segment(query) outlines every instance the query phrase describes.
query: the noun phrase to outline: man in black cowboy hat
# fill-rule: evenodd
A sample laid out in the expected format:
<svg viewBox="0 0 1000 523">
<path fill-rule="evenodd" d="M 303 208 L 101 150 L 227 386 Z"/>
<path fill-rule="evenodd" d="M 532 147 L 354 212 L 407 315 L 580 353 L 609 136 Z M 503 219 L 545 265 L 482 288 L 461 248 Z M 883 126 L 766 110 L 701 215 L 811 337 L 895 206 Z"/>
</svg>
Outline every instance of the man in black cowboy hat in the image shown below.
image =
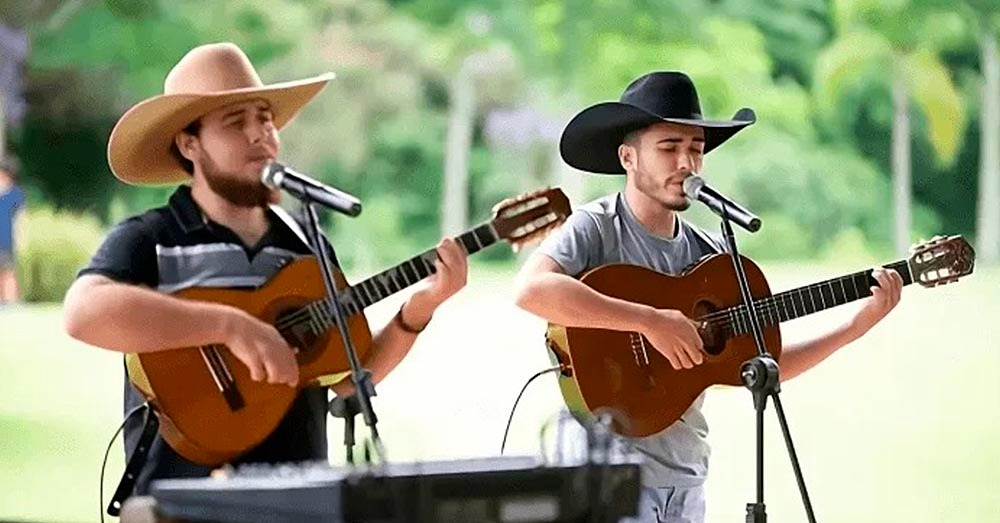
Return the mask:
<svg viewBox="0 0 1000 523">
<path fill-rule="evenodd" d="M 691 320 L 679 311 L 633 303 L 603 295 L 574 278 L 592 268 L 613 263 L 628 263 L 675 275 L 704 255 L 725 251 L 722 240 L 686 222 L 677 214 L 690 206 L 682 188 L 683 180 L 702 169 L 703 156 L 755 121 L 753 110 L 743 108 L 729 121 L 704 120 L 693 82 L 680 72 L 654 72 L 641 77 L 629 85 L 619 101 L 597 104 L 576 115 L 563 132 L 560 148 L 563 159 L 573 167 L 594 173 L 626 175 L 624 191 L 592 201 L 576 210 L 558 232 L 551 235 L 529 259 L 518 276 L 517 305 L 543 318 L 560 325 L 640 332 L 675 369 L 691 369 L 703 362 L 702 342 Z M 643 491 L 639 517 L 640 521 L 699 522 L 704 519 L 705 506 L 703 486 L 708 470 L 707 422 L 701 412 L 703 396 L 698 398 L 680 420 L 660 433 L 633 441 L 636 448 L 647 457 L 643 466 Z M 849 321 L 814 338 L 785 345 L 782 354 L 782 378 L 789 379 L 814 366 L 841 347 L 865 334 L 897 304 L 903 282 L 896 272 L 877 269 L 873 273 L 879 285 Z"/>
</svg>

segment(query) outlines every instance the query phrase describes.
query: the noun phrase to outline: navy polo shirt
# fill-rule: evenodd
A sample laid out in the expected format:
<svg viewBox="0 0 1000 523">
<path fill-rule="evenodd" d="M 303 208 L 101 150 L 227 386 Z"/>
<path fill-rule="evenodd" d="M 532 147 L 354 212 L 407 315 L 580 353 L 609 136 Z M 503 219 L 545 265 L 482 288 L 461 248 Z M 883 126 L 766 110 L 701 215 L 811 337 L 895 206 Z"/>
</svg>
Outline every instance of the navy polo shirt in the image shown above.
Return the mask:
<svg viewBox="0 0 1000 523">
<path fill-rule="evenodd" d="M 141 285 L 169 293 L 191 287 L 256 287 L 263 284 L 280 267 L 295 257 L 312 256 L 310 248 L 287 223 L 272 210 L 267 211 L 270 228 L 257 245 L 248 246 L 231 230 L 204 217 L 193 198 L 189 187 L 181 185 L 171 197 L 167 205 L 127 219 L 114 227 L 89 263 L 79 274 L 100 274 L 118 282 Z M 327 459 L 326 425 L 327 388 L 309 388 L 301 392 L 278 427 L 266 440 L 243 456 L 233 464 L 256 462 L 276 463 Z M 158 434 L 136 484 L 135 494 L 145 494 L 152 479 L 207 476 L 212 468 L 189 462 L 175 452 Z M 124 427 L 126 451 L 133 449 L 143 429 L 141 416 L 133 416 Z M 123 411 L 127 412 L 146 401 L 141 393 L 129 382 L 126 371 Z"/>
</svg>

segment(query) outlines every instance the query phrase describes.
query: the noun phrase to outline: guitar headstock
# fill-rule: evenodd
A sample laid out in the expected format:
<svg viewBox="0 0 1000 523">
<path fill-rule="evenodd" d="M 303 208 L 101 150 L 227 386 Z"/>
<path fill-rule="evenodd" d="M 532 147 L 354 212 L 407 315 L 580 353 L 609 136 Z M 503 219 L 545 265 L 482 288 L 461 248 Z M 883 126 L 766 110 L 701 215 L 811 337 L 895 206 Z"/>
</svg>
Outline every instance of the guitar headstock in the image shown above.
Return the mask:
<svg viewBox="0 0 1000 523">
<path fill-rule="evenodd" d="M 960 234 L 947 237 L 939 236 L 913 247 L 908 261 L 914 281 L 925 287 L 932 287 L 953 282 L 973 272 L 975 253 L 973 248 Z"/>
<path fill-rule="evenodd" d="M 491 222 L 498 236 L 509 241 L 516 252 L 526 245 L 541 238 L 565 221 L 572 211 L 568 197 L 558 188 L 547 188 L 502 201 L 493 207 L 494 216 Z"/>
</svg>

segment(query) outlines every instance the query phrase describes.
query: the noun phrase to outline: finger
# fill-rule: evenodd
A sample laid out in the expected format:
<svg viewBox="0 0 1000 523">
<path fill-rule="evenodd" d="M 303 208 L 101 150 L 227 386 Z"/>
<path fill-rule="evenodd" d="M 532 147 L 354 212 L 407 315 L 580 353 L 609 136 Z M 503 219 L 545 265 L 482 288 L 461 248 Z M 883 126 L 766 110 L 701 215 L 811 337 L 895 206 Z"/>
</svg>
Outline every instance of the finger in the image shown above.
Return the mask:
<svg viewBox="0 0 1000 523">
<path fill-rule="evenodd" d="M 674 370 L 680 370 L 682 367 L 679 360 L 676 356 L 672 351 L 660 351 L 668 360 L 670 364 Z"/>
<path fill-rule="evenodd" d="M 872 276 L 876 281 L 876 285 L 870 288 L 873 298 L 880 300 L 885 300 L 887 292 L 891 289 L 890 282 L 885 270 L 881 268 L 875 268 L 872 272 Z"/>
<path fill-rule="evenodd" d="M 452 271 L 450 267 L 446 262 L 439 258 L 434 262 L 436 275 L 439 279 L 443 279 L 447 280 L 450 276 Z"/>
<path fill-rule="evenodd" d="M 690 369 L 694 367 L 694 364 L 689 355 L 688 348 L 685 343 L 679 347 L 675 347 L 674 351 L 676 355 L 679 362 L 684 369 Z"/>
<path fill-rule="evenodd" d="M 895 307 L 898 302 L 899 304 L 899 298 L 903 293 L 903 277 L 899 275 L 899 273 L 895 271 L 889 271 L 889 284 L 892 290 L 889 294 L 892 306 Z"/>
<path fill-rule="evenodd" d="M 455 269 L 456 273 L 462 275 L 463 277 L 467 274 L 468 270 L 468 254 L 460 247 L 456 249 L 456 254 L 454 262 L 452 266 Z"/>
<path fill-rule="evenodd" d="M 270 374 L 270 382 L 275 383 L 280 383 L 293 386 L 297 384 L 298 376 L 298 364 L 295 355 L 297 350 L 291 346 L 277 330 L 269 325 L 269 338 L 265 346 L 266 354 L 274 365 L 274 374 Z"/>
<path fill-rule="evenodd" d="M 279 384 L 292 385 L 295 381 L 297 368 L 291 355 L 291 348 L 282 344 L 277 345 L 272 345 L 273 349 L 269 351 L 269 358 L 273 364 L 273 374 L 270 375 L 269 382 Z"/>
<path fill-rule="evenodd" d="M 897 302 L 900 297 L 903 286 L 903 279 L 898 271 L 893 270 L 890 274 L 892 282 L 894 283 L 895 292 L 894 295 Z"/>
<path fill-rule="evenodd" d="M 240 361 L 246 366 L 249 371 L 251 379 L 256 382 L 263 381 L 266 376 L 263 363 L 257 355 L 250 350 L 250 354 L 240 357 Z"/>
<path fill-rule="evenodd" d="M 703 352 L 701 348 L 700 338 L 696 337 L 696 340 L 691 344 L 685 345 L 685 350 L 687 351 L 687 355 L 694 365 L 700 365 L 703 361 Z"/>
<path fill-rule="evenodd" d="M 266 381 L 272 384 L 287 383 L 290 374 L 287 369 L 287 365 L 282 362 L 279 354 L 273 345 L 262 347 L 262 359 L 266 374 Z"/>
<path fill-rule="evenodd" d="M 299 370 L 294 348 L 289 345 L 284 339 L 279 337 L 275 345 L 276 349 L 273 354 L 276 356 L 276 361 L 280 366 L 280 371 L 279 382 L 292 386 L 297 385 L 299 374 Z"/>
<path fill-rule="evenodd" d="M 440 259 L 435 262 L 444 286 L 448 288 L 458 289 L 465 285 L 467 270 L 464 266 L 463 262 L 458 262 L 454 264 L 450 264 Z M 462 265 L 462 267 L 455 266 Z"/>
<path fill-rule="evenodd" d="M 461 249 L 454 240 L 450 238 L 447 238 L 441 241 L 437 249 L 439 259 L 443 261 L 448 267 L 454 267 L 458 266 L 462 257 Z"/>
<path fill-rule="evenodd" d="M 289 346 L 289 357 L 287 360 L 288 369 L 286 373 L 288 379 L 283 382 L 293 387 L 297 386 L 300 375 L 298 365 L 296 360 L 292 354 L 292 348 Z"/>
<path fill-rule="evenodd" d="M 888 289 L 890 284 L 890 278 L 885 269 L 881 268 L 875 268 L 872 273 L 873 278 L 877 281 L 878 285 L 883 289 Z"/>
</svg>

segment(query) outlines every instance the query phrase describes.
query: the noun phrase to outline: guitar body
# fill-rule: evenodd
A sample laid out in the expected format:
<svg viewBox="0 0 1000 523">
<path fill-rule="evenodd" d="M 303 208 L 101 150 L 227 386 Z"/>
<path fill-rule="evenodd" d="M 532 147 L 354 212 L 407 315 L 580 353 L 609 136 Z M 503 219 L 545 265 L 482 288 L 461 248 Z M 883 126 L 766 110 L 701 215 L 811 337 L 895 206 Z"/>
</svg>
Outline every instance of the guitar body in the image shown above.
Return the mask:
<svg viewBox="0 0 1000 523">
<path fill-rule="evenodd" d="M 741 364 L 758 354 L 752 336 L 740 336 L 716 343 L 706 342 L 704 363 L 691 369 L 674 370 L 666 359 L 639 333 L 587 328 L 566 327 L 550 324 L 547 335 L 549 347 L 558 362 L 568 366 L 560 376 L 560 388 L 567 405 L 574 414 L 587 418 L 605 409 L 612 413 L 615 431 L 626 436 L 643 437 L 660 432 L 679 419 L 696 398 L 709 386 L 715 384 L 741 385 L 740 370 Z M 670 276 L 635 265 L 611 265 L 599 267 L 585 274 L 581 281 L 602 294 L 663 309 L 676 309 L 692 319 L 742 303 L 731 258 L 727 255 L 714 255 L 703 260 L 679 276 Z M 752 260 L 742 257 L 752 296 L 756 299 L 770 296 L 771 291 L 761 270 Z M 767 349 L 776 359 L 780 356 L 781 340 L 779 326 L 774 325 L 762 328 Z"/>
<path fill-rule="evenodd" d="M 266 439 L 277 427 L 300 391 L 291 387 L 251 381 L 247 368 L 221 344 L 126 355 L 130 380 L 156 408 L 162 437 L 179 454 L 190 461 L 211 466 L 233 461 Z M 296 353 L 299 370 L 299 388 L 332 385 L 350 375 L 350 367 L 326 292 L 316 257 L 302 257 L 280 268 L 264 285 L 256 289 L 190 288 L 174 294 L 179 298 L 230 305 L 276 327 Z M 503 201 L 495 206 L 493 219 L 455 238 L 469 256 L 502 239 L 508 241 L 517 249 L 538 239 L 562 223 L 571 212 L 569 200 L 559 188 L 548 188 Z M 435 273 L 436 250 L 432 249 L 349 287 L 340 271 L 334 274 L 350 336 L 362 366 L 365 362 L 373 340 L 363 309 Z"/>
<path fill-rule="evenodd" d="M 129 363 L 130 379 L 157 406 L 161 435 L 179 454 L 196 463 L 214 465 L 231 461 L 263 441 L 279 424 L 299 391 L 285 385 L 275 385 L 251 380 L 248 369 L 227 350 L 220 347 L 216 351 L 232 378 L 232 384 L 242 399 L 241 406 L 235 407 L 227 401 L 206 361 L 202 347 L 189 347 L 134 355 Z M 325 292 L 317 260 L 311 256 L 295 260 L 281 269 L 262 287 L 250 290 L 207 288 L 190 288 L 174 294 L 180 298 L 224 304 L 240 309 L 269 324 L 275 324 L 282 314 L 324 298 Z M 336 382 L 334 375 L 349 372 L 349 366 L 338 330 L 332 329 L 320 336 L 286 337 L 291 345 L 301 350 L 297 355 L 300 374 L 300 388 Z M 360 359 L 364 361 L 371 343 L 371 332 L 363 314 L 348 316 L 349 329 Z M 347 285 L 339 271 L 336 276 L 339 289 Z"/>
</svg>

